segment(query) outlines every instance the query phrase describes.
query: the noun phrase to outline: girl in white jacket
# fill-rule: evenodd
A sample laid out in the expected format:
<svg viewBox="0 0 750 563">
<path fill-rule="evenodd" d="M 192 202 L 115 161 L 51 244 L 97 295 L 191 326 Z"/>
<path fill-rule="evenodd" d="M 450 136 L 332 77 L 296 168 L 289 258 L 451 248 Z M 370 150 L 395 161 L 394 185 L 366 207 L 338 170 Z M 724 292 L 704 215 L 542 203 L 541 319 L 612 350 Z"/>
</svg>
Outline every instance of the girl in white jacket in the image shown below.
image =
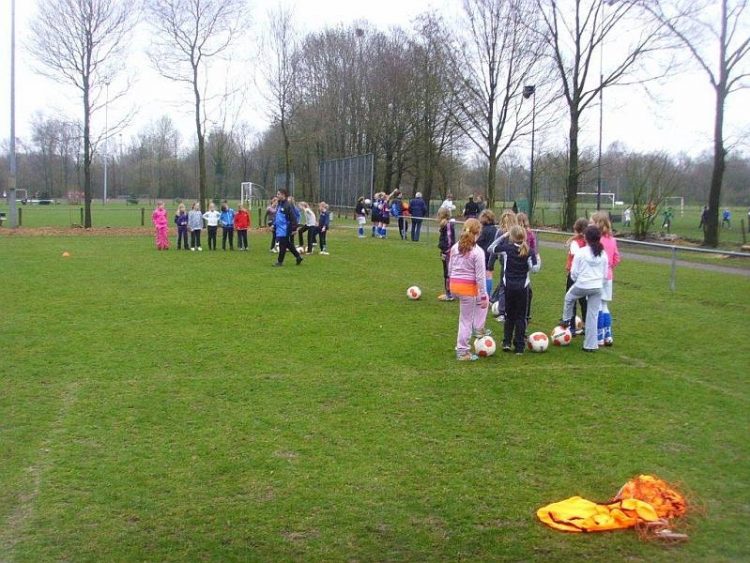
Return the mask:
<svg viewBox="0 0 750 563">
<path fill-rule="evenodd" d="M 598 350 L 597 320 L 599 307 L 601 303 L 601 293 L 603 284 L 607 277 L 608 259 L 601 242 L 601 232 L 596 226 L 590 225 L 584 232 L 586 246 L 579 248 L 574 255 L 571 267 L 570 276 L 574 283 L 566 293 L 561 325 L 565 327 L 571 326 L 575 301 L 586 296 L 588 303 L 585 324 L 585 338 L 582 351 L 591 352 Z"/>
</svg>

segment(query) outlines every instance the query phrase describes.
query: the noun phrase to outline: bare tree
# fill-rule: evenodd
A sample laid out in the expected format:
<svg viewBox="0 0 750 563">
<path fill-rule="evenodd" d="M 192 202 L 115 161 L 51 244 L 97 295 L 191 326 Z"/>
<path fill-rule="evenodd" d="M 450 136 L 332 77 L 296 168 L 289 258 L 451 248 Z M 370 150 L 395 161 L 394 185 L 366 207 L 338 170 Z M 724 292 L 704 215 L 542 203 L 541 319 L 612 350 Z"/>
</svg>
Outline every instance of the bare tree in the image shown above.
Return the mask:
<svg viewBox="0 0 750 563">
<path fill-rule="evenodd" d="M 708 204 L 709 210 L 707 226 L 704 230 L 704 242 L 706 246 L 717 247 L 719 240 L 719 208 L 727 154 L 724 135 L 725 106 L 728 96 L 735 91 L 750 86 L 750 71 L 746 60 L 750 47 L 747 10 L 750 0 L 690 1 L 678 0 L 659 2 L 646 0 L 643 5 L 661 24 L 665 25 L 686 48 L 692 57 L 708 78 L 715 93 L 713 144 L 713 163 Z"/>
<path fill-rule="evenodd" d="M 198 147 L 199 197 L 202 208 L 207 208 L 207 182 L 205 142 L 206 129 L 204 88 L 206 88 L 208 60 L 219 56 L 229 48 L 236 35 L 244 26 L 245 12 L 245 0 L 146 0 L 151 22 L 157 32 L 149 55 L 158 72 L 166 78 L 186 85 L 192 91 L 194 103 L 194 115 Z"/>
<path fill-rule="evenodd" d="M 291 190 L 291 144 L 290 140 L 292 123 L 297 105 L 296 86 L 298 62 L 297 54 L 298 38 L 294 26 L 293 14 L 291 10 L 280 6 L 274 11 L 269 14 L 270 22 L 268 36 L 266 40 L 265 50 L 267 54 L 264 74 L 271 116 L 274 124 L 280 127 L 283 144 L 285 185 L 286 189 Z"/>
<path fill-rule="evenodd" d="M 538 35 L 532 31 L 536 17 L 532 2 L 525 0 L 464 0 L 464 10 L 467 22 L 468 41 L 455 51 L 457 56 L 456 71 L 462 78 L 462 88 L 459 93 L 460 122 L 466 135 L 488 161 L 486 195 L 489 206 L 494 204 L 498 160 L 519 136 L 530 131 L 533 109 L 530 104 L 522 104 L 522 93 L 525 85 L 539 83 L 544 75 L 542 67 L 542 44 Z"/>
<path fill-rule="evenodd" d="M 133 5 L 115 0 L 49 0 L 38 4 L 38 11 L 31 25 L 31 35 L 30 50 L 40 64 L 39 72 L 53 79 L 66 81 L 77 89 L 81 97 L 83 114 L 83 159 L 85 211 L 84 226 L 90 229 L 92 192 L 91 167 L 95 144 L 92 140 L 91 123 L 93 115 L 104 106 L 104 92 L 117 72 L 121 69 L 126 45 L 138 14 Z M 123 91 L 110 96 L 110 100 L 122 96 Z"/>
<path fill-rule="evenodd" d="M 563 221 L 565 227 L 571 229 L 577 217 L 577 194 L 579 187 L 579 141 L 580 123 L 583 112 L 594 103 L 605 88 L 634 81 L 633 75 L 641 61 L 648 55 L 662 48 L 661 25 L 650 26 L 639 22 L 636 17 L 640 13 L 635 2 L 628 0 L 575 0 L 571 8 L 567 2 L 562 8 L 556 0 L 536 0 L 543 23 L 543 34 L 561 81 L 563 94 L 569 110 L 569 164 Z M 615 36 L 618 41 L 617 54 L 608 52 L 606 72 L 601 65 L 602 52 L 597 53 L 607 39 Z M 596 72 L 595 63 L 600 63 L 600 73 Z"/>
<path fill-rule="evenodd" d="M 669 156 L 665 153 L 630 154 L 625 157 L 625 173 L 628 186 L 631 191 L 631 202 L 633 234 L 638 241 L 645 239 L 654 226 L 656 220 L 667 198 L 674 193 L 677 181 L 676 169 Z"/>
</svg>

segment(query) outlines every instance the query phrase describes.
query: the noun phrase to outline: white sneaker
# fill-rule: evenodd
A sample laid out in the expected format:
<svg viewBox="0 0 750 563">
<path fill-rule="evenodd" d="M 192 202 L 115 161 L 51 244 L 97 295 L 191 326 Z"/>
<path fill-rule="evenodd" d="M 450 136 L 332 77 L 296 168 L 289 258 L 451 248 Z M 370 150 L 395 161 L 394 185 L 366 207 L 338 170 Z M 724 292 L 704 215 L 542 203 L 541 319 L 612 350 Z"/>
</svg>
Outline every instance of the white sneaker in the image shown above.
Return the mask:
<svg viewBox="0 0 750 563">
<path fill-rule="evenodd" d="M 323 255 L 328 255 L 330 254 L 326 251 L 321 251 L 320 254 Z"/>
<path fill-rule="evenodd" d="M 202 251 L 202 247 L 198 247 L 198 251 Z"/>
<path fill-rule="evenodd" d="M 193 247 L 190 248 L 191 251 L 195 251 L 195 248 Z"/>
</svg>

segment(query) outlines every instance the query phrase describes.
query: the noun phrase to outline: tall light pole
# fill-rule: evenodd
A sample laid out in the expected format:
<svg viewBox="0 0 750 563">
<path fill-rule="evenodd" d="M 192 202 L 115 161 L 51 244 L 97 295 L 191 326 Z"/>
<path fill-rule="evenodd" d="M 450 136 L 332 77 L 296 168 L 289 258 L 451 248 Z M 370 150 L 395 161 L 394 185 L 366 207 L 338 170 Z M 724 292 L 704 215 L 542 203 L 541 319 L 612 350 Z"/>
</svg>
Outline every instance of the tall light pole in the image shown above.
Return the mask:
<svg viewBox="0 0 750 563">
<path fill-rule="evenodd" d="M 11 102 L 10 128 L 9 183 L 9 219 L 11 228 L 17 228 L 18 224 L 16 194 L 17 170 L 15 139 L 16 141 L 15 128 L 15 0 L 12 0 L 11 5 L 11 73 L 10 86 L 11 90 L 10 94 Z"/>
<path fill-rule="evenodd" d="M 598 153 L 597 172 L 597 198 L 596 203 L 598 212 L 601 208 L 602 176 L 602 151 L 603 129 L 603 87 L 604 89 L 603 74 L 604 44 L 604 5 L 609 6 L 615 4 L 618 0 L 602 0 L 602 21 L 600 25 L 600 79 L 599 96 L 600 100 L 599 123 Z"/>
<path fill-rule="evenodd" d="M 106 205 L 107 201 L 108 171 L 108 102 L 110 78 L 106 76 L 105 81 L 106 86 L 105 109 L 105 127 L 104 150 L 104 167 L 103 190 L 103 204 Z"/>
<path fill-rule="evenodd" d="M 534 168 L 535 146 L 535 111 L 536 107 L 535 100 L 535 85 L 526 85 L 523 89 L 523 95 L 525 99 L 532 98 L 532 127 L 531 146 L 530 169 L 530 175 L 529 194 L 528 201 L 529 203 L 528 216 L 530 222 L 533 216 L 534 202 Z"/>
</svg>

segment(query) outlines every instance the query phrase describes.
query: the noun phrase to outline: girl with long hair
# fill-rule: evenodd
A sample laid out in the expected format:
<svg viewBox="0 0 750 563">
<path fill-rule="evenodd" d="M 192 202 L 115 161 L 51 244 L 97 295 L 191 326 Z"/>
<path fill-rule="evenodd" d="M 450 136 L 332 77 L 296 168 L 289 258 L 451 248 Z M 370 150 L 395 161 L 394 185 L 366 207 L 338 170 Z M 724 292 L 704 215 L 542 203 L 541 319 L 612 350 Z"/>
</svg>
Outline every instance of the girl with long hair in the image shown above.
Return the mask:
<svg viewBox="0 0 750 563">
<path fill-rule="evenodd" d="M 573 284 L 568 290 L 565 296 L 561 326 L 570 327 L 576 300 L 583 298 L 587 299 L 587 312 L 585 322 L 585 333 L 583 351 L 592 353 L 598 349 L 598 334 L 597 323 L 602 297 L 602 289 L 607 277 L 608 257 L 601 240 L 601 233 L 598 227 L 590 224 L 584 231 L 586 246 L 579 249 L 573 257 L 570 273 Z"/>
<path fill-rule="evenodd" d="M 477 219 L 469 219 L 465 223 L 459 239 L 451 248 L 449 254 L 449 281 L 451 294 L 459 298 L 460 308 L 456 348 L 456 356 L 459 361 L 475 361 L 478 357 L 470 352 L 470 341 L 472 333 L 478 336 L 489 336 L 491 331 L 484 329 L 489 301 L 485 281 L 485 257 L 484 252 L 477 244 L 481 229 L 481 225 Z"/>
</svg>

